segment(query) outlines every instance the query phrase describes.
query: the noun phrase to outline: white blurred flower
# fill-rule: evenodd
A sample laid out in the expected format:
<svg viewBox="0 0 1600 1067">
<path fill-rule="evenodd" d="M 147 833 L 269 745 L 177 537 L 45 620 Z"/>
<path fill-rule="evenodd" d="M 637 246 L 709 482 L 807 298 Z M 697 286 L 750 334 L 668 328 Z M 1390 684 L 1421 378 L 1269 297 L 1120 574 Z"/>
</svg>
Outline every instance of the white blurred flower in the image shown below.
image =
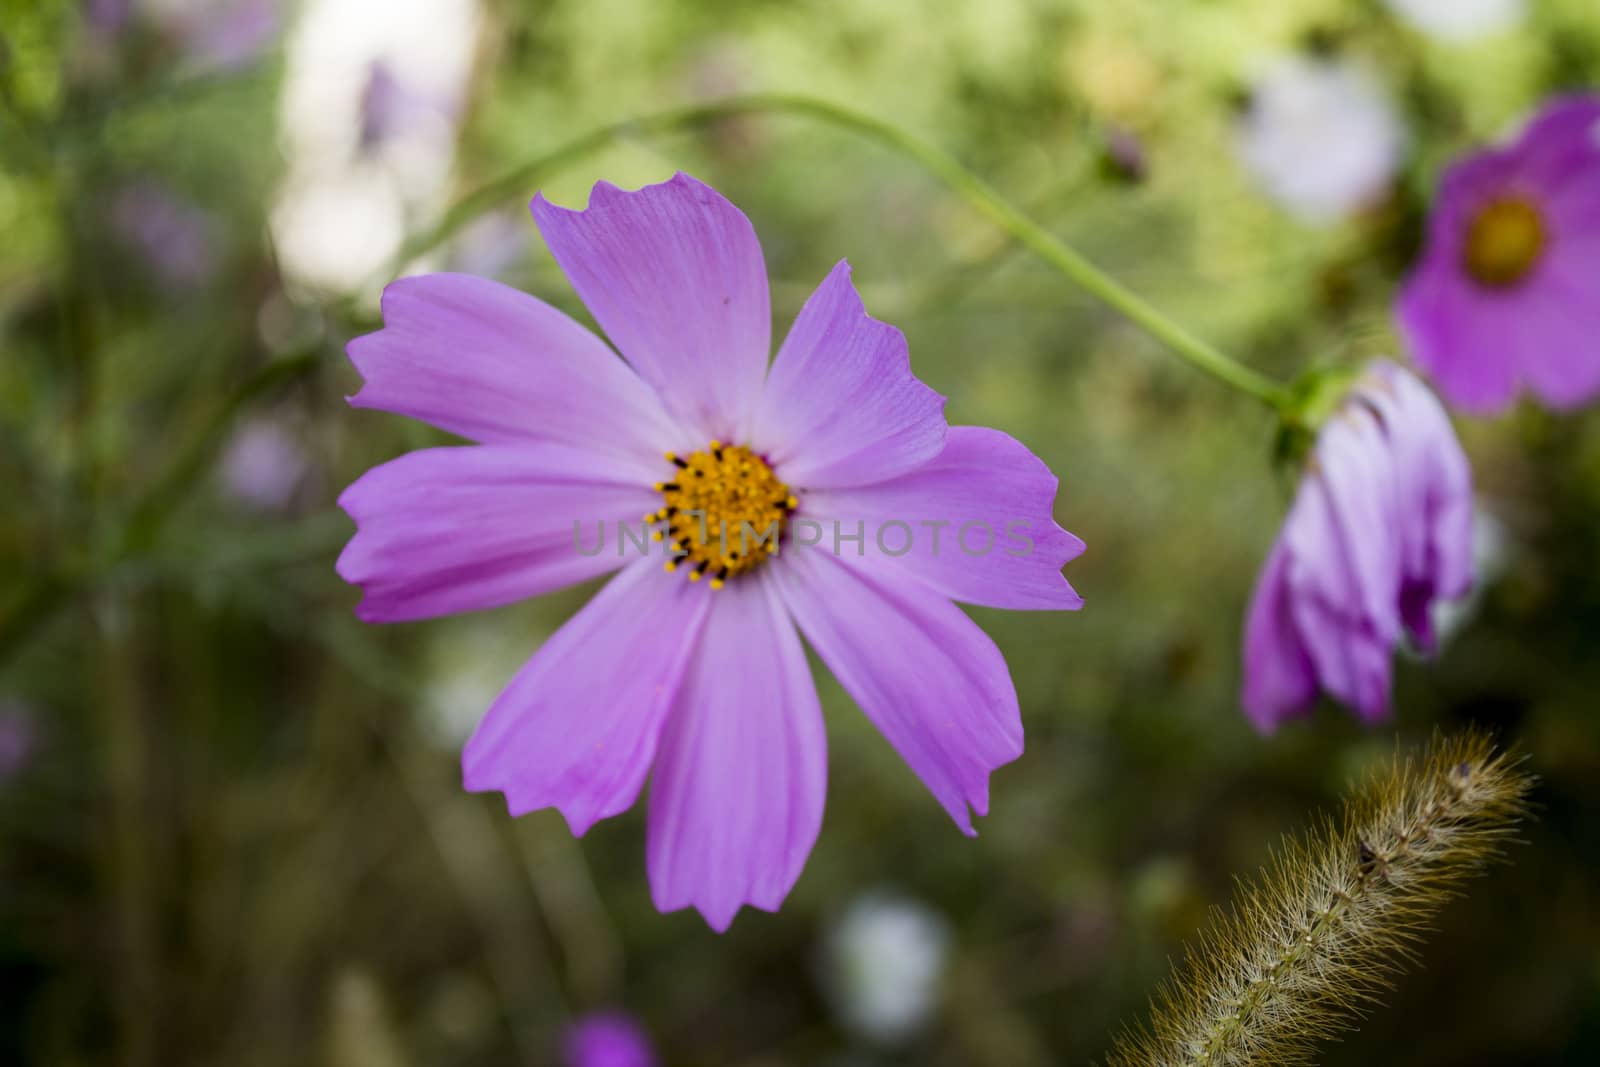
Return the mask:
<svg viewBox="0 0 1600 1067">
<path fill-rule="evenodd" d="M 420 710 L 423 727 L 438 747 L 454 753 L 464 746 L 484 714 L 528 659 L 529 632 L 474 621 L 440 629 L 428 652 L 423 698 Z M 548 635 L 533 634 L 535 645 Z"/>
<path fill-rule="evenodd" d="M 302 483 L 310 467 L 310 459 L 296 434 L 280 420 L 257 418 L 243 423 L 233 434 L 224 452 L 219 469 L 222 486 L 229 496 L 240 502 L 264 511 L 280 510 L 287 506 L 295 491 Z"/>
<path fill-rule="evenodd" d="M 273 232 L 286 278 L 300 288 L 351 292 L 374 280 L 398 252 L 407 233 L 432 222 L 440 213 L 453 166 L 458 117 L 465 99 L 482 20 L 478 0 L 390 0 L 379 6 L 364 0 L 308 0 L 289 40 L 280 110 L 287 169 L 272 215 Z"/>
<path fill-rule="evenodd" d="M 1366 68 L 1339 59 L 1296 55 L 1281 57 L 1266 66 L 1254 83 L 1248 106 L 1237 122 L 1236 145 L 1241 159 L 1270 196 L 1305 221 L 1321 223 L 1340 220 L 1380 199 L 1394 180 L 1406 152 L 1408 135 L 1384 88 Z"/>
<path fill-rule="evenodd" d="M 828 935 L 826 950 L 826 992 L 842 1024 L 862 1036 L 883 1045 L 903 1041 L 924 1025 L 936 1006 L 952 939 L 950 926 L 944 918 L 921 903 L 880 889 L 858 897 Z"/>
<path fill-rule="evenodd" d="M 1391 9 L 1421 30 L 1446 41 L 1458 42 L 1472 40 L 1511 29 L 1520 24 L 1526 15 L 1526 0 L 1387 0 Z"/>
</svg>

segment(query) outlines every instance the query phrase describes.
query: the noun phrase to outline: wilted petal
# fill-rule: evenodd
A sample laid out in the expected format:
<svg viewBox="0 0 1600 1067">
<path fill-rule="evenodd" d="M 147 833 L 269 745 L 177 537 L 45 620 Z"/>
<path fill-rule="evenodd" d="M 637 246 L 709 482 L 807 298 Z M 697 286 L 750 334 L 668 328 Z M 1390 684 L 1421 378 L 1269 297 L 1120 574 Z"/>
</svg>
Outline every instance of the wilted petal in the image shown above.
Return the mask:
<svg viewBox="0 0 1600 1067">
<path fill-rule="evenodd" d="M 1371 410 L 1352 404 L 1334 416 L 1322 430 L 1315 453 L 1314 464 L 1302 484 L 1284 529 L 1289 550 L 1297 564 L 1292 578 L 1305 595 L 1319 599 L 1339 615 L 1366 622 L 1379 635 L 1392 638 L 1399 633 L 1398 612 L 1395 601 L 1400 579 L 1401 533 L 1394 466 L 1383 431 Z"/>
<path fill-rule="evenodd" d="M 994 769 L 1019 757 L 1023 749 L 1023 732 L 1016 694 L 1006 664 L 993 642 L 953 603 L 921 585 L 870 573 L 820 550 L 792 549 L 774 567 L 784 601 L 806 637 L 842 685 L 927 786 L 965 834 L 974 834 L 970 810 L 987 815 L 989 775 Z"/>
<path fill-rule="evenodd" d="M 1290 608 L 1295 628 L 1304 636 L 1305 648 L 1313 664 L 1322 689 L 1335 699 L 1354 709 L 1366 721 L 1375 722 L 1387 717 L 1390 705 L 1393 640 L 1378 636 L 1365 620 L 1353 619 L 1338 608 L 1315 597 L 1300 596 L 1291 601 Z"/>
<path fill-rule="evenodd" d="M 1406 588 L 1402 597 L 1402 615 L 1408 617 L 1408 628 L 1428 647 L 1432 643 L 1417 622 L 1417 611 L 1407 611 L 1410 600 L 1460 597 L 1469 591 L 1473 578 L 1473 497 L 1470 464 L 1442 407 L 1430 391 L 1412 375 L 1391 363 L 1379 362 L 1371 373 L 1382 386 L 1366 391 L 1382 417 L 1395 471 L 1402 532 L 1401 553 Z"/>
<path fill-rule="evenodd" d="M 851 282 L 849 263 L 841 261 L 808 299 L 787 336 L 772 367 L 753 422 L 754 444 L 788 483 L 797 488 L 841 488 L 881 482 L 914 469 L 939 454 L 945 440 L 944 398 L 916 379 L 911 371 L 906 340 L 898 329 L 869 317 Z"/>
<path fill-rule="evenodd" d="M 767 575 L 738 580 L 716 594 L 704 632 L 663 733 L 650 795 L 648 859 L 654 901 L 662 912 L 695 906 L 715 930 L 725 930 L 743 904 L 775 912 L 800 875 L 820 828 L 826 789 L 826 740 L 815 688 L 798 636 Z"/>
<path fill-rule="evenodd" d="M 1307 711 L 1315 699 L 1318 687 L 1313 665 L 1295 627 L 1291 611 L 1292 597 L 1287 574 L 1288 556 L 1281 541 L 1274 546 L 1262 570 L 1248 611 L 1244 647 L 1244 680 L 1242 703 L 1253 724 L 1264 734 L 1271 734 L 1283 720 Z"/>
<path fill-rule="evenodd" d="M 535 220 L 552 253 L 583 302 L 619 350 L 676 415 L 709 438 L 733 439 L 759 390 L 770 352 L 770 303 L 762 250 L 749 220 L 718 192 L 681 172 L 668 181 L 630 192 L 604 182 L 594 185 L 587 210 L 566 210 L 537 195 L 531 205 Z"/>
</svg>

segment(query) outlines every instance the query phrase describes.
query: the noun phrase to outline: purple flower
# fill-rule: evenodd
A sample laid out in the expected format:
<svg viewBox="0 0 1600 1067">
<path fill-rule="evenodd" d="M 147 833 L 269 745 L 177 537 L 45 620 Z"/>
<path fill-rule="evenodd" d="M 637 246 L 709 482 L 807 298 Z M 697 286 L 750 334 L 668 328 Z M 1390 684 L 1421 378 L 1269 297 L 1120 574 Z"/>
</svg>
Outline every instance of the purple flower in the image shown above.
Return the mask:
<svg viewBox="0 0 1600 1067">
<path fill-rule="evenodd" d="M 567 1031 L 563 1041 L 563 1055 L 566 1067 L 655 1067 L 657 1061 L 647 1036 L 631 1018 L 619 1013 L 595 1013 L 577 1020 Z"/>
<path fill-rule="evenodd" d="M 1389 712 L 1392 651 L 1406 633 L 1427 653 L 1436 645 L 1430 614 L 1436 602 L 1464 596 L 1473 581 L 1471 469 L 1440 404 L 1414 376 L 1389 362 L 1372 365 L 1321 429 L 1290 512 L 1258 580 L 1245 628 L 1243 706 L 1258 730 L 1270 734 L 1283 720 L 1309 712 L 1320 689 L 1354 709 L 1368 722 L 1384 718 Z"/>
<path fill-rule="evenodd" d="M 132 15 L 133 0 L 85 0 L 84 5 L 85 22 L 91 32 L 104 37 L 109 37 L 121 33 L 127 26 Z"/>
<path fill-rule="evenodd" d="M 190 288 L 201 284 L 215 271 L 217 259 L 215 227 L 212 218 L 201 208 L 154 180 L 142 179 L 119 190 L 111 201 L 111 225 L 120 238 L 154 268 L 155 276 L 173 288 Z"/>
<path fill-rule="evenodd" d="M 448 123 L 453 121 L 457 106 L 442 94 L 431 94 L 418 88 L 401 75 L 390 61 L 379 59 L 370 65 L 360 101 L 359 143 L 364 150 L 372 151 L 419 124 Z"/>
<path fill-rule="evenodd" d="M 998 648 L 952 601 L 1020 609 L 1075 609 L 1082 604 L 1059 570 L 1084 547 L 1051 518 L 1057 479 L 1020 443 L 992 429 L 946 426 L 942 398 L 912 376 L 904 335 L 867 315 L 841 261 L 804 305 L 769 370 L 770 305 L 762 251 L 748 219 L 714 190 L 683 174 L 632 193 L 600 182 L 583 212 L 535 198 L 532 212 L 556 260 L 626 362 L 563 314 L 531 297 L 483 278 L 444 274 L 397 280 L 384 294 L 385 329 L 352 342 L 348 351 L 366 383 L 351 403 L 416 417 L 479 443 L 412 453 L 367 473 L 340 498 L 360 529 L 339 560 L 340 575 L 365 589 L 360 618 L 388 622 L 494 607 L 620 571 L 519 673 L 489 710 L 463 754 L 466 788 L 503 791 L 512 814 L 556 806 L 577 834 L 633 805 L 652 766 L 647 859 L 654 900 L 663 912 L 693 905 L 720 931 L 744 904 L 775 911 L 798 877 L 820 827 L 827 770 L 823 722 L 797 628 L 965 833 L 987 808 L 989 772 L 1021 755 L 1022 731 L 1015 690 Z M 622 535 L 643 517 L 663 538 L 645 559 Z"/>
<path fill-rule="evenodd" d="M 222 0 L 218 2 L 186 4 L 169 16 L 168 27 L 179 39 L 187 55 L 201 65 L 222 70 L 239 68 L 254 62 L 277 40 L 282 20 L 282 0 Z"/>
<path fill-rule="evenodd" d="M 37 744 L 33 715 L 27 707 L 18 701 L 0 698 L 0 784 L 13 778 L 26 768 L 33 758 Z"/>
<path fill-rule="evenodd" d="M 222 484 L 227 493 L 236 500 L 264 511 L 280 510 L 286 507 L 305 478 L 310 467 L 310 459 L 298 436 L 287 424 L 269 419 L 256 419 L 245 423 L 234 433 L 223 454 L 219 467 Z"/>
<path fill-rule="evenodd" d="M 1455 165 L 1446 173 L 1431 219 L 1425 249 L 1399 300 L 1398 314 L 1416 361 L 1431 375 L 1446 398 L 1463 410 L 1485 414 L 1506 408 L 1522 383 L 1553 409 L 1572 409 L 1600 394 L 1600 95 L 1560 98 L 1546 105 L 1513 143 L 1481 152 Z"/>
<path fill-rule="evenodd" d="M 510 212 L 495 211 L 480 216 L 461 230 L 453 242 L 449 255 L 450 270 L 496 278 L 509 274 L 521 265 L 529 250 L 524 221 L 520 216 L 513 217 Z"/>
</svg>

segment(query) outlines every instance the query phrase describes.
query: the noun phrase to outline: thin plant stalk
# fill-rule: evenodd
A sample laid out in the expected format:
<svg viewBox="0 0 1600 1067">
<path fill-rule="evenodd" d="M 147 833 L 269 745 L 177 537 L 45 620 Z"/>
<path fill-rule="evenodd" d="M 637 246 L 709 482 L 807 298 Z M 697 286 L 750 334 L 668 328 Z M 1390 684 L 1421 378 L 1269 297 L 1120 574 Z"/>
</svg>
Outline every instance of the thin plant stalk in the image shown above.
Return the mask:
<svg viewBox="0 0 1600 1067">
<path fill-rule="evenodd" d="M 485 210 L 525 191 L 529 185 L 622 139 L 664 134 L 699 127 L 751 113 L 777 113 L 806 116 L 860 135 L 912 161 L 945 184 L 974 209 L 1069 280 L 1129 319 L 1193 366 L 1216 379 L 1281 411 L 1291 401 L 1287 389 L 1203 341 L 1034 221 L 945 151 L 897 126 L 869 114 L 812 96 L 757 92 L 620 120 L 591 130 L 504 173 L 459 201 L 435 227 L 404 247 L 395 270 L 439 245 L 458 229 Z"/>
<path fill-rule="evenodd" d="M 1109 1059 L 1110 1067 L 1234 1067 L 1307 1063 L 1319 1040 L 1351 1028 L 1413 958 L 1422 931 L 1462 883 L 1496 857 L 1523 813 L 1533 779 L 1479 733 L 1451 739 L 1437 738 L 1421 758 L 1397 759 L 1348 799 L 1338 820 L 1327 820 L 1299 838 L 1289 838 L 1254 882 L 1242 882 L 1232 910 L 1221 914 L 1189 949 L 1185 963 L 1157 993 L 1149 1026 L 1124 1034 Z"/>
</svg>

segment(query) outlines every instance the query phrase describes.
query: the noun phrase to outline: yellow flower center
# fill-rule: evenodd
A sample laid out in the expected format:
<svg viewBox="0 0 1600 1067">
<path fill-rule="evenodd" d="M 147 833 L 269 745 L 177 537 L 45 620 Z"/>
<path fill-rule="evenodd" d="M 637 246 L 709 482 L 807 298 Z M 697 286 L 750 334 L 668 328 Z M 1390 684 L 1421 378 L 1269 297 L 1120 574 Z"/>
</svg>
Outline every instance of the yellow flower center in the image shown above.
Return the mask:
<svg viewBox="0 0 1600 1067">
<path fill-rule="evenodd" d="M 1471 222 L 1465 246 L 1464 265 L 1469 275 L 1481 285 L 1492 288 L 1507 288 L 1523 280 L 1540 260 L 1547 242 L 1544 221 L 1538 209 L 1523 199 L 1508 198 L 1495 201 L 1481 210 Z"/>
<path fill-rule="evenodd" d="M 674 556 L 666 565 L 668 572 L 687 565 L 691 582 L 711 575 L 711 588 L 719 590 L 728 578 L 753 570 L 776 552 L 788 517 L 799 504 L 789 487 L 779 480 L 765 460 L 743 445 L 727 446 L 712 440 L 706 449 L 684 457 L 668 452 L 665 458 L 679 469 L 671 481 L 656 483 L 654 488 L 663 495 L 664 507 L 645 516 L 645 523 L 660 524 L 653 537 L 670 543 Z"/>
</svg>

